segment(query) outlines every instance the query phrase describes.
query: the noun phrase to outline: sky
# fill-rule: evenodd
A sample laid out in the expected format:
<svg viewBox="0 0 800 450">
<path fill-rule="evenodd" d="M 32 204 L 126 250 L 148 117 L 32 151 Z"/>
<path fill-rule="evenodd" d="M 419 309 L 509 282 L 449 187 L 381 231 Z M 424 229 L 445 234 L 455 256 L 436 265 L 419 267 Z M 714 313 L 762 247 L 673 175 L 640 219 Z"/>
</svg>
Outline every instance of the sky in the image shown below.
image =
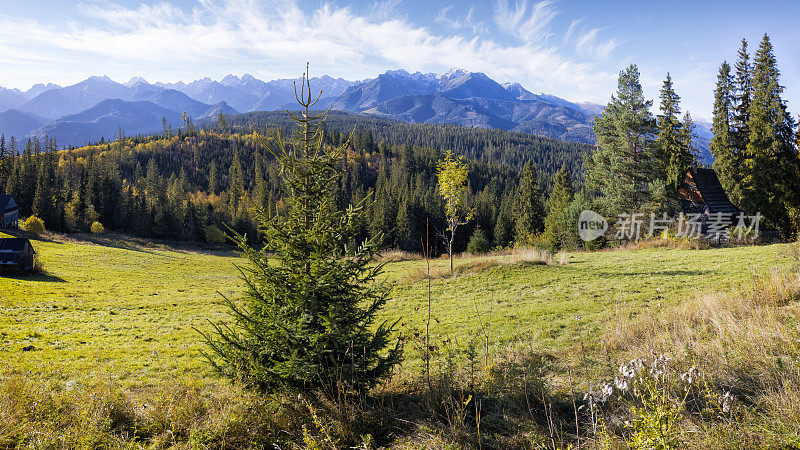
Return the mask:
<svg viewBox="0 0 800 450">
<path fill-rule="evenodd" d="M 710 119 L 716 75 L 722 60 L 734 61 L 742 37 L 748 39 L 752 54 L 765 32 L 772 38 L 790 110 L 800 112 L 800 55 L 795 48 L 800 39 L 800 2 L 767 0 L 758 1 L 708 0 L 654 2 L 638 0 L 539 0 L 447 1 L 425 0 L 345 1 L 293 0 L 176 0 L 168 1 L 90 0 L 74 2 L 59 0 L 0 0 L 0 86 L 25 90 L 39 82 L 71 85 L 93 75 L 106 75 L 121 83 L 137 75 L 151 81 L 173 82 L 248 73 L 265 80 L 298 76 L 310 61 L 312 76 L 325 74 L 357 81 L 394 69 L 441 73 L 455 67 L 485 73 L 499 82 L 518 82 L 533 93 L 548 93 L 570 100 L 606 104 L 615 90 L 618 72 L 630 64 L 638 64 L 646 96 L 656 101 L 663 78 L 670 72 L 684 109 L 700 120 Z"/>
</svg>

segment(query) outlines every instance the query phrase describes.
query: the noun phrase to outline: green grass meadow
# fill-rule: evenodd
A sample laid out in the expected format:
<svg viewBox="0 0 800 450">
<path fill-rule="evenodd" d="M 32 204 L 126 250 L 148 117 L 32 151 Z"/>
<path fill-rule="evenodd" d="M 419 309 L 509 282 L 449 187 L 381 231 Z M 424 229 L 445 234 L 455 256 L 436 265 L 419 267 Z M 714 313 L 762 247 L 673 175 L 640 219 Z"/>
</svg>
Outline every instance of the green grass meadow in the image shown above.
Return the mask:
<svg viewBox="0 0 800 450">
<path fill-rule="evenodd" d="M 211 381 L 214 376 L 200 353 L 203 347 L 195 328 L 208 329 L 208 322 L 226 319 L 225 310 L 216 303 L 223 295 L 236 297 L 241 288 L 235 263 L 244 262 L 231 253 L 137 245 L 123 240 L 94 243 L 56 237 L 32 242 L 47 273 L 28 277 L 0 278 L 0 372 L 67 381 L 85 378 L 105 378 L 123 386 L 158 385 L 166 381 L 189 379 Z M 560 264 L 561 254 L 552 265 L 513 261 L 513 254 L 457 258 L 455 276 L 438 276 L 432 280 L 432 334 L 462 344 L 477 332 L 488 336 L 491 348 L 523 339 L 542 350 L 555 352 L 575 346 L 581 336 L 597 336 L 611 320 L 622 317 L 631 318 L 672 308 L 703 292 L 736 290 L 751 284 L 754 275 L 790 264 L 783 245 L 696 250 L 652 249 L 566 254 L 566 264 Z M 427 307 L 427 281 L 424 277 L 425 261 L 416 259 L 388 263 L 384 278 L 395 287 L 383 314 L 387 320 L 399 320 L 401 331 L 424 330 Z M 405 366 L 407 372 L 419 364 L 419 355 L 409 349 Z M 433 273 L 446 272 L 447 259 L 431 260 Z"/>
</svg>

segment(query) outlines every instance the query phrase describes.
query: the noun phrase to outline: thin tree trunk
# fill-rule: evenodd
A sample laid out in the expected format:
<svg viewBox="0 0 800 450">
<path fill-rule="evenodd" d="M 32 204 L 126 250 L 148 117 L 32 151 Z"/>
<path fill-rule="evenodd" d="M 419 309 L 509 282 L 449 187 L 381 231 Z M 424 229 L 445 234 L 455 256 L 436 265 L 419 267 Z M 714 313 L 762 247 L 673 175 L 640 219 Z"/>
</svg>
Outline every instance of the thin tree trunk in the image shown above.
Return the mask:
<svg viewBox="0 0 800 450">
<path fill-rule="evenodd" d="M 455 230 L 451 231 L 451 236 L 449 244 L 449 252 L 450 272 L 452 275 L 453 271 L 453 245 Z"/>
</svg>

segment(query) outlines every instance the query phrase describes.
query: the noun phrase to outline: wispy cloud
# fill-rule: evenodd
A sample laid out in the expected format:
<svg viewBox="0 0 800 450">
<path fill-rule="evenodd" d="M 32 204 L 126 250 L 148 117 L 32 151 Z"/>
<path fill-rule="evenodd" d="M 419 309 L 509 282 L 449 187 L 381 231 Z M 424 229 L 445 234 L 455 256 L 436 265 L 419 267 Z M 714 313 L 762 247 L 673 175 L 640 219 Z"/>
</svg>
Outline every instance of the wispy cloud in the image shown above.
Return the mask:
<svg viewBox="0 0 800 450">
<path fill-rule="evenodd" d="M 378 3 L 361 11 L 328 3 L 313 9 L 303 9 L 295 1 L 267 0 L 200 0 L 191 8 L 181 8 L 165 3 L 129 7 L 107 1 L 86 3 L 79 8 L 80 20 L 57 24 L 0 16 L 0 65 L 14 69 L 6 71 L 0 84 L 13 83 L 23 88 L 39 81 L 75 82 L 92 74 L 106 74 L 119 79 L 141 74 L 150 80 L 186 81 L 202 76 L 221 77 L 228 73 L 248 72 L 263 78 L 294 76 L 311 60 L 313 72 L 358 79 L 375 75 L 391 68 L 436 72 L 455 67 L 484 72 L 499 81 L 519 81 L 536 90 L 558 93 L 568 92 L 573 99 L 605 98 L 615 74 L 603 73 L 594 63 L 566 56 L 556 47 L 541 45 L 548 33 L 548 24 L 557 13 L 553 2 L 517 3 L 513 9 L 503 2 L 495 5 L 495 21 L 520 39 L 519 43 L 507 44 L 475 34 L 467 37 L 456 31 L 438 33 L 412 22 L 397 12 L 398 2 Z M 468 13 L 463 22 L 480 29 L 474 13 Z M 439 12 L 442 18 L 451 17 L 452 9 Z"/>
<path fill-rule="evenodd" d="M 559 12 L 555 6 L 555 1 L 545 0 L 529 5 L 528 0 L 517 1 L 513 9 L 509 5 L 507 0 L 496 0 L 494 20 L 499 29 L 509 34 L 529 43 L 543 44 L 551 35 L 547 25 L 556 17 Z"/>
<path fill-rule="evenodd" d="M 583 25 L 585 18 L 580 18 L 572 21 L 562 39 L 563 44 L 573 46 L 575 53 L 583 58 L 590 59 L 607 60 L 620 43 L 618 39 L 614 38 L 602 38 L 601 33 L 607 29 L 587 27 Z"/>
<path fill-rule="evenodd" d="M 434 18 L 435 22 L 439 23 L 452 30 L 458 30 L 465 29 L 469 30 L 474 34 L 480 34 L 488 31 L 488 27 L 485 22 L 477 19 L 474 7 L 470 7 L 466 16 L 451 18 L 449 12 L 453 9 L 453 5 L 448 5 L 440 10 Z"/>
</svg>

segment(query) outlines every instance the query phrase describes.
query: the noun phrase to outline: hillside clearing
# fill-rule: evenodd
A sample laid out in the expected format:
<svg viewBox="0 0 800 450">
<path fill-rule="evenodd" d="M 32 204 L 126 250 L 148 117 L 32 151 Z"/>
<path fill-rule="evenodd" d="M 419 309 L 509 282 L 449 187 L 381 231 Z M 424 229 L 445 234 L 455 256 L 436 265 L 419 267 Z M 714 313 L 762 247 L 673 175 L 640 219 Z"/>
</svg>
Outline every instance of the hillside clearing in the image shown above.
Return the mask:
<svg viewBox="0 0 800 450">
<path fill-rule="evenodd" d="M 235 256 L 172 249 L 99 245 L 57 237 L 33 242 L 47 273 L 31 277 L 0 278 L 0 357 L 5 364 L 1 371 L 62 379 L 103 377 L 123 385 L 155 384 L 181 378 L 209 379 L 213 376 L 199 352 L 203 348 L 193 327 L 206 327 L 206 320 L 223 320 L 227 315 L 217 303 L 221 294 L 235 297 L 240 288 Z M 702 292 L 735 290 L 751 284 L 754 275 L 791 263 L 783 245 L 766 246 L 695 250 L 657 249 L 568 254 L 567 265 L 546 265 L 512 261 L 513 255 L 466 257 L 456 260 L 457 276 L 440 276 L 432 281 L 433 317 L 432 331 L 437 341 L 448 338 L 461 346 L 476 333 L 488 335 L 491 349 L 522 338 L 542 350 L 555 351 L 575 346 L 579 335 L 596 336 L 612 318 L 630 318 L 669 309 Z M 389 263 L 385 279 L 396 286 L 384 314 L 387 319 L 400 319 L 404 332 L 424 328 L 427 283 L 420 275 L 425 261 L 413 260 Z M 409 349 L 405 370 L 418 366 L 420 356 Z M 433 260 L 431 270 L 445 274 L 447 260 Z"/>
</svg>

